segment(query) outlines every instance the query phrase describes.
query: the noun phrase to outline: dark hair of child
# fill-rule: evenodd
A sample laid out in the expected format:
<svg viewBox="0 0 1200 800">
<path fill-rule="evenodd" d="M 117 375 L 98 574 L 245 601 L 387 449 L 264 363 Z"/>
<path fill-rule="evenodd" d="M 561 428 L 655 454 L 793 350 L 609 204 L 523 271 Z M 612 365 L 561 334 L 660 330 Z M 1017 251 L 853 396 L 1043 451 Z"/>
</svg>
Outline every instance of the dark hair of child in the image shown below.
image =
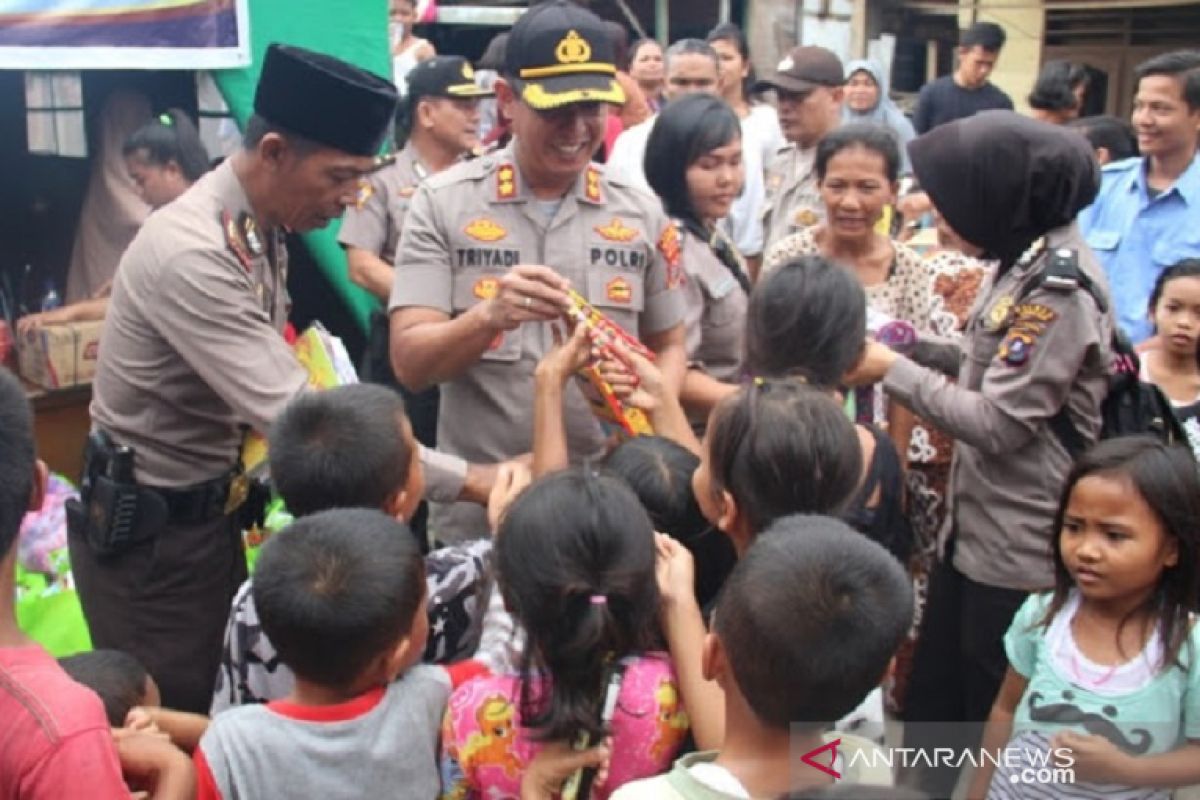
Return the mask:
<svg viewBox="0 0 1200 800">
<path fill-rule="evenodd" d="M 797 377 L 818 388 L 832 390 L 840 385 L 843 378 L 862 356 L 866 334 L 866 296 L 861 284 L 849 271 L 820 256 L 802 256 L 786 263 L 761 278 L 751 295 L 747 315 L 747 365 L 752 374 L 781 378 Z M 805 298 L 820 298 L 820 302 L 805 302 Z"/>
<path fill-rule="evenodd" d="M 5 369 L 0 369 L 0 561 L 4 558 L 13 547 L 30 502 L 33 485 L 36 456 L 32 412 L 22 386 L 14 374 Z"/>
<path fill-rule="evenodd" d="M 694 556 L 697 600 L 703 609 L 711 602 L 737 560 L 736 552 L 730 539 L 709 524 L 699 507 L 693 490 L 692 477 L 700 462 L 699 457 L 672 440 L 656 436 L 638 436 L 622 442 L 605 460 L 605 468 L 626 482 L 633 490 L 649 515 L 655 530 L 669 535 L 682 543 Z"/>
<path fill-rule="evenodd" d="M 1176 263 L 1159 273 L 1152 290 L 1148 306 L 1149 313 L 1153 317 L 1159 302 L 1162 296 L 1164 287 L 1172 280 L 1191 277 L 1200 277 L 1200 259 L 1185 259 Z M 1200 342 L 1197 344 L 1197 360 L 1200 364 Z"/>
<path fill-rule="evenodd" d="M 1128 121 L 1111 115 L 1095 115 L 1069 121 L 1066 126 L 1082 131 L 1094 149 L 1104 148 L 1108 153 L 1111 162 L 1119 161 L 1138 155 L 1136 140 L 1132 127 Z"/>
<path fill-rule="evenodd" d="M 117 650 L 100 649 L 59 659 L 60 666 L 76 682 L 90 689 L 98 695 L 103 702 L 109 725 L 116 728 L 123 727 L 130 709 L 145 703 L 148 673 L 145 667 L 133 655 Z"/>
<path fill-rule="evenodd" d="M 355 384 L 301 395 L 289 404 L 272 425 L 268 439 L 271 474 L 277 490 L 292 514 L 300 516 L 332 508 L 364 508 L 378 510 L 407 482 L 412 462 L 412 441 L 405 431 L 407 417 L 401 396 L 387 387 L 372 384 Z"/>
<path fill-rule="evenodd" d="M 156 166 L 165 166 L 174 162 L 188 181 L 195 182 L 208 171 L 210 161 L 195 125 L 185 112 L 173 108 L 155 118 L 134 132 L 124 144 L 122 153 L 126 157 L 139 157 Z"/>
<path fill-rule="evenodd" d="M 796 381 L 757 380 L 721 402 L 712 413 L 707 436 L 711 469 L 711 485 L 714 492 L 730 491 L 753 532 L 760 532 L 780 517 L 798 513 L 840 514 L 854 495 L 862 473 L 862 454 L 855 428 L 842 409 L 824 392 Z"/>
<path fill-rule="evenodd" d="M 855 148 L 861 148 L 880 156 L 884 163 L 884 174 L 889 182 L 894 183 L 898 179 L 901 161 L 899 147 L 896 137 L 888 128 L 873 122 L 852 122 L 838 128 L 826 135 L 817 146 L 814 168 L 820 182 L 824 182 L 831 159 L 843 151 Z"/>
<path fill-rule="evenodd" d="M 655 550 L 652 523 L 632 490 L 620 479 L 582 467 L 554 473 L 534 483 L 512 503 L 497 534 L 496 561 L 498 580 L 506 606 L 525 631 L 528 639 L 520 660 L 520 714 L 538 740 L 572 740 L 584 731 L 596 742 L 602 734 L 600 715 L 607 670 L 612 660 L 655 649 L 659 600 L 655 576 Z M 549 691 L 534 691 L 533 676 L 544 671 L 550 680 Z"/>
<path fill-rule="evenodd" d="M 1157 615 L 1157 628 L 1164 646 L 1164 664 L 1180 664 L 1180 654 L 1190 632 L 1189 614 L 1196 612 L 1200 603 L 1200 503 L 1200 473 L 1191 450 L 1182 446 L 1169 446 L 1150 436 L 1125 436 L 1102 441 L 1080 458 L 1068 474 L 1054 521 L 1054 553 L 1055 589 L 1043 623 L 1047 627 L 1064 606 L 1075 584 L 1062 557 L 1060 545 L 1067 507 L 1076 484 L 1086 477 L 1099 476 L 1126 480 L 1158 518 L 1167 536 L 1175 539 L 1178 549 L 1178 564 L 1162 571 L 1158 589 L 1142 607 L 1132 610 L 1121 625 L 1148 611 Z"/>
<path fill-rule="evenodd" d="M 426 583 L 423 559 L 408 526 L 378 511 L 359 509 L 337 509 L 304 516 L 267 541 L 257 563 L 252 592 L 263 630 L 284 662 L 298 677 L 324 687 L 350 690 L 374 660 L 392 648 L 408 633 L 424 597 Z"/>
<path fill-rule="evenodd" d="M 713 618 L 713 628 L 727 656 L 737 687 L 761 724 L 776 728 L 821 729 L 852 711 L 882 679 L 897 648 L 912 623 L 912 587 L 906 572 L 887 550 L 834 518 L 795 514 L 778 520 L 757 539 L 738 563 L 721 593 Z"/>
</svg>

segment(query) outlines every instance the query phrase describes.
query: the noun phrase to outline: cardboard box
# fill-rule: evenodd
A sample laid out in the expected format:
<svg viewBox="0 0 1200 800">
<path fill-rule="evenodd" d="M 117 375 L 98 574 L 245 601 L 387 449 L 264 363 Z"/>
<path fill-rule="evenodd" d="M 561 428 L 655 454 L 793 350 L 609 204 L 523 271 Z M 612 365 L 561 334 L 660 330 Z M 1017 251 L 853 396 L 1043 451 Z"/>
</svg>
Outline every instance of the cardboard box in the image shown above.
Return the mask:
<svg viewBox="0 0 1200 800">
<path fill-rule="evenodd" d="M 46 389 L 59 389 L 91 382 L 95 374 L 100 336 L 104 322 L 96 321 L 45 326 L 28 332 L 18 341 L 20 373 L 25 379 Z"/>
</svg>

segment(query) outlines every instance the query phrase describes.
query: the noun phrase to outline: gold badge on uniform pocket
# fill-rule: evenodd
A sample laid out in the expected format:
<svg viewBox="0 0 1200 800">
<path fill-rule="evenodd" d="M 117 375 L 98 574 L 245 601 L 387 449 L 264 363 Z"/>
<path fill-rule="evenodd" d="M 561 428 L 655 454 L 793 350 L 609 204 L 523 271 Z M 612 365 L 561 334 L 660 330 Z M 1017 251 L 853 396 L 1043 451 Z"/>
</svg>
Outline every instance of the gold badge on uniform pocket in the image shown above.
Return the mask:
<svg viewBox="0 0 1200 800">
<path fill-rule="evenodd" d="M 499 290 L 498 279 L 488 277 L 477 280 L 473 287 L 473 294 L 478 298 L 482 300 L 488 300 L 496 296 Z"/>
<path fill-rule="evenodd" d="M 609 301 L 622 304 L 629 304 L 632 299 L 632 287 L 628 280 L 622 277 L 618 277 L 613 279 L 606 284 L 606 296 Z"/>
<path fill-rule="evenodd" d="M 815 225 L 819 222 L 819 218 L 816 212 L 810 208 L 804 208 L 796 211 L 794 218 L 795 224 L 805 227 L 809 227 Z"/>
<path fill-rule="evenodd" d="M 993 331 L 999 330 L 1005 326 L 1008 321 L 1014 301 L 1014 298 L 1010 295 L 1005 295 L 1000 298 L 991 308 L 987 313 L 985 324 L 986 329 Z"/>
<path fill-rule="evenodd" d="M 595 231 L 606 240 L 623 243 L 627 243 L 632 241 L 638 236 L 638 230 L 624 225 L 619 217 L 614 217 L 608 225 L 594 227 Z"/>
<path fill-rule="evenodd" d="M 473 220 L 464 228 L 464 232 L 472 238 L 482 242 L 496 242 L 506 237 L 507 231 L 502 225 L 488 218 L 478 218 Z"/>
</svg>

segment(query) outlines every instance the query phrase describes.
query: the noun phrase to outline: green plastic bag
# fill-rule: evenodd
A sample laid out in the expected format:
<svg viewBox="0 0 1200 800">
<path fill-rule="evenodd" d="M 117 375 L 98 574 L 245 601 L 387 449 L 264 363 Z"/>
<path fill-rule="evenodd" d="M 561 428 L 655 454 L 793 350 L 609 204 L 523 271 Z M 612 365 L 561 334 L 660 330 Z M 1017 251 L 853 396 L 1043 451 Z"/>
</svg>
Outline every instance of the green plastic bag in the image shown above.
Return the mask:
<svg viewBox="0 0 1200 800">
<path fill-rule="evenodd" d="M 90 635 L 77 592 L 72 582 L 66 548 L 53 555 L 57 578 L 16 567 L 16 618 L 22 631 L 43 646 L 56 658 L 92 650 Z"/>
</svg>

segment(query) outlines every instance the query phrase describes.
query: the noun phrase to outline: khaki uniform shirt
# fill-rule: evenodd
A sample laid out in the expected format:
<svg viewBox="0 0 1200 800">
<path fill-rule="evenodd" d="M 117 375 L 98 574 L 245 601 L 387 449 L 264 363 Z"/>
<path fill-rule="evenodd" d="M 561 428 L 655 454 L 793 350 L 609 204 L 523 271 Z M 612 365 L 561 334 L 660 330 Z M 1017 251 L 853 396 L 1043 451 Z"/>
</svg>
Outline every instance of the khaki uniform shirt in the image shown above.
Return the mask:
<svg viewBox="0 0 1200 800">
<path fill-rule="evenodd" d="M 429 173 L 417 158 L 416 151 L 411 143 L 398 153 L 393 163 L 369 176 L 364 194 L 358 207 L 349 208 L 344 216 L 338 240 L 342 245 L 356 247 L 378 255 L 389 264 L 394 263 L 396 249 L 407 212 L 417 186 Z"/>
<path fill-rule="evenodd" d="M 281 231 L 257 231 L 258 245 L 251 247 L 241 225 L 252 217 L 249 202 L 228 160 L 173 203 L 152 214 L 126 252 L 117 271 L 98 360 L 91 411 L 94 423 L 109 433 L 117 443 L 134 447 L 136 479 L 150 485 L 182 487 L 215 478 L 233 468 L 239 454 L 243 423 L 262 431 L 306 384 L 306 373 L 281 335 L 288 316 L 287 259 Z M 230 244 L 223 219 L 226 215 L 235 227 L 242 255 Z"/>
<path fill-rule="evenodd" d="M 766 198 L 763 214 L 764 239 L 763 252 L 788 235 L 823 221 L 825 216 L 825 209 L 819 193 L 815 164 L 816 148 L 801 149 L 795 144 L 790 144 L 780 150 L 767 169 Z"/>
<path fill-rule="evenodd" d="M 496 294 L 498 278 L 516 264 L 544 264 L 556 270 L 603 313 L 634 335 L 663 332 L 683 322 L 682 270 L 675 228 L 668 223 L 657 200 L 624 182 L 606 177 L 601 166 L 591 165 L 557 207 L 536 200 L 520 174 L 511 147 L 427 178 L 415 194 L 402 237 L 389 311 L 413 306 L 433 308 L 455 317 Z M 473 462 L 493 462 L 529 452 L 532 446 L 534 370 L 539 360 L 553 345 L 551 325 L 529 323 L 501 335 L 468 371 L 441 386 L 438 447 Z M 564 398 L 569 451 L 574 459 L 596 456 L 604 444 L 604 432 L 573 383 Z M 448 543 L 487 532 L 481 509 L 459 505 L 451 509 L 435 509 L 433 532 Z"/>
<path fill-rule="evenodd" d="M 217 478 L 235 466 L 243 438 L 243 424 L 264 432 L 291 399 L 306 388 L 308 375 L 281 334 L 288 317 L 287 256 L 281 231 L 257 231 L 261 248 L 251 248 L 239 224 L 250 215 L 250 204 L 228 161 L 204 177 L 175 202 L 152 214 L 124 255 L 114 281 L 93 387 L 92 420 L 119 444 L 134 447 L 136 480 L 151 486 L 182 487 Z M 442 499 L 458 497 L 466 473 L 465 461 L 422 449 L 428 497 Z M 242 255 L 229 243 L 223 215 L 239 226 Z"/>
<path fill-rule="evenodd" d="M 1046 236 L 1047 250 L 1027 265 L 1023 261 L 983 286 L 963 333 L 957 385 L 901 357 L 883 381 L 886 391 L 958 440 L 952 465 L 947 521 L 941 544 L 954 532 L 953 565 L 970 579 L 991 586 L 1031 591 L 1053 586 L 1051 551 L 1053 519 L 1072 459 L 1049 426 L 1049 420 L 1065 405 L 1074 426 L 1088 444 L 1096 442 L 1101 426 L 1100 406 L 1108 388 L 1113 315 L 1101 313 L 1087 289 L 1062 290 L 1042 285 L 1013 305 L 1022 288 L 1037 278 L 1052 248 L 1066 247 L 1078 251 L 1079 267 L 1107 296 L 1108 288 L 1102 271 L 1073 223 Z"/>
<path fill-rule="evenodd" d="M 741 380 L 744 355 L 744 341 L 748 296 L 734 276 L 706 243 L 687 230 L 682 232 L 682 256 L 687 278 L 684 289 L 685 297 L 686 351 L 690 367 L 700 369 L 717 380 L 735 384 Z"/>
</svg>

